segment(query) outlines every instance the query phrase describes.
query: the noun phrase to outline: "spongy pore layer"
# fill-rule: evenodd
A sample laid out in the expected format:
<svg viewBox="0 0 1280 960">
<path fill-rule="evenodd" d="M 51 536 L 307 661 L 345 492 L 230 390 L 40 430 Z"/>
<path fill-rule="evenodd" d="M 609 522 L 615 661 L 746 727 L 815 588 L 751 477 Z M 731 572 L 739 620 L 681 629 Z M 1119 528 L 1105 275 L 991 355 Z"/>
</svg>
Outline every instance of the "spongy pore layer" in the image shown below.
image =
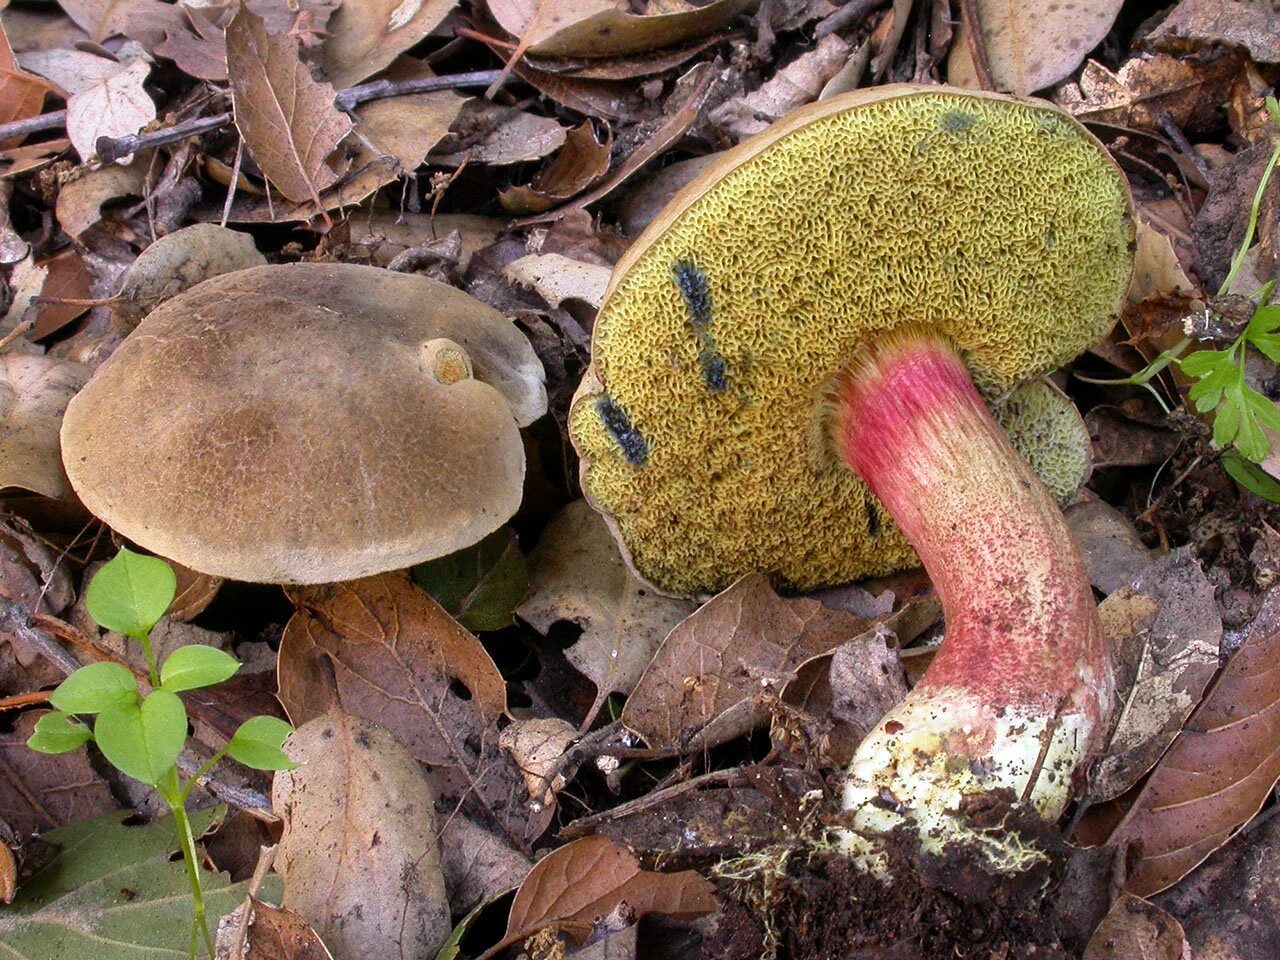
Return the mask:
<svg viewBox="0 0 1280 960">
<path fill-rule="evenodd" d="M 1131 271 L 1133 229 L 1127 185 L 1107 153 L 1077 122 L 1048 105 L 921 88 L 885 88 L 817 104 L 740 147 L 683 191 L 619 266 L 595 326 L 593 367 L 571 413 L 571 436 L 583 459 L 584 490 L 611 519 L 638 573 L 664 591 L 695 594 L 720 589 L 748 571 L 768 571 L 781 586 L 808 589 L 915 564 L 911 548 L 859 479 L 832 453 L 822 421 L 824 395 L 832 378 L 869 338 L 907 323 L 938 331 L 959 346 L 980 389 L 992 397 L 1061 364 L 1104 336 L 1114 323 Z"/>
</svg>

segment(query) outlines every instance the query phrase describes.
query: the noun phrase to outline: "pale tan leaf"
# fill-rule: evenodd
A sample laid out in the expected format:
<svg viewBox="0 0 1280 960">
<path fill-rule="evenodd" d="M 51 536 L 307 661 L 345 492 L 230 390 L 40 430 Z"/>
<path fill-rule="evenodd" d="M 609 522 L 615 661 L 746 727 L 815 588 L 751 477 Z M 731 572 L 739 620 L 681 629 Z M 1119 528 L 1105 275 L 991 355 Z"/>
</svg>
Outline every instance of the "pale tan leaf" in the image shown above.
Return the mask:
<svg viewBox="0 0 1280 960">
<path fill-rule="evenodd" d="M 1184 49 L 1188 45 L 1215 47 L 1239 45 L 1245 47 L 1253 59 L 1260 63 L 1280 63 L 1280 25 L 1273 5 L 1242 0 L 1181 0 L 1171 13 L 1155 26 L 1147 38 L 1149 42 L 1175 50 Z"/>
<path fill-rule="evenodd" d="M 545 636 L 557 622 L 575 625 L 582 633 L 564 652 L 568 660 L 604 692 L 630 693 L 665 637 L 674 626 L 698 608 L 692 601 L 664 597 L 647 587 L 630 572 L 603 518 L 583 499 L 570 504 L 552 519 L 530 556 L 531 583 L 529 595 L 515 612 Z"/>
<path fill-rule="evenodd" d="M 1054 84 L 1070 75 L 1107 34 L 1120 11 L 1122 0 L 975 0 L 993 82 L 998 90 L 1024 95 Z M 947 81 L 954 85 L 976 89 L 978 81 L 962 21 L 958 26 L 947 63 Z"/>
<path fill-rule="evenodd" d="M 1122 894 L 1098 927 L 1090 940 L 1082 960 L 1191 960 L 1192 954 L 1181 925 L 1165 911 L 1151 903 L 1129 894 Z"/>
<path fill-rule="evenodd" d="M 1273 587 L 1247 637 L 1153 771 L 1135 801 L 1111 837 L 1111 843 L 1141 842 L 1142 857 L 1129 876 L 1128 889 L 1138 895 L 1149 895 L 1169 887 L 1231 838 L 1235 831 L 1257 813 L 1280 776 L 1280 592 Z"/>
<path fill-rule="evenodd" d="M 145 155 L 140 155 L 130 166 L 111 164 L 85 171 L 81 176 L 64 184 L 58 194 L 55 211 L 59 223 L 70 236 L 78 238 L 102 219 L 102 206 L 110 201 L 127 196 L 141 196 L 145 186 Z"/>
<path fill-rule="evenodd" d="M 754 7 L 759 0 L 716 0 L 703 6 L 689 6 L 670 12 L 645 15 L 631 13 L 627 5 L 611 0 L 486 0 L 491 13 L 507 33 L 522 38 L 528 53 L 564 57 L 606 57 L 651 51 L 703 36 L 723 27 L 739 14 Z"/>
<path fill-rule="evenodd" d="M 41 355 L 8 352 L 0 355 L 0 488 L 20 488 L 57 499 L 71 497 L 71 490 L 62 465 L 59 436 L 63 414 L 69 401 L 87 381 L 90 371 L 81 364 Z"/>
<path fill-rule="evenodd" d="M 422 164 L 428 152 L 447 135 L 466 100 L 450 89 L 378 99 L 356 108 L 356 128 L 360 135 L 382 154 L 396 157 L 402 172 L 410 173 Z M 387 80 L 401 81 L 431 77 L 435 74 L 421 62 L 409 57 L 399 57 L 384 74 Z"/>
<path fill-rule="evenodd" d="M 118 137 L 135 134 L 157 118 L 156 107 L 143 85 L 151 66 L 143 60 L 135 60 L 118 72 L 89 86 L 69 99 L 67 105 L 67 133 L 82 160 L 87 162 L 96 155 L 96 144 L 99 137 Z M 133 157 L 131 153 L 116 162 L 126 166 Z"/>
<path fill-rule="evenodd" d="M 513 261 L 504 268 L 503 273 L 510 282 L 532 288 L 552 307 L 558 307 L 565 299 L 577 299 L 597 308 L 601 305 L 612 270 L 606 265 L 586 263 L 568 258 L 561 254 L 531 254 Z"/>
<path fill-rule="evenodd" d="M 26 51 L 18 55 L 18 60 L 24 69 L 48 80 L 60 87 L 69 94 L 77 94 L 111 78 L 121 70 L 121 63 L 114 59 L 75 49 L 38 49 Z"/>
<path fill-rule="evenodd" d="M 451 134 L 443 140 L 431 158 L 431 162 L 446 166 L 458 166 L 465 162 L 490 165 L 507 165 L 540 159 L 560 147 L 566 141 L 567 129 L 551 118 L 520 110 L 514 107 L 472 99 L 464 106 Z"/>
<path fill-rule="evenodd" d="M 1090 774 L 1089 800 L 1096 802 L 1120 796 L 1153 766 L 1179 732 L 1217 670 L 1222 627 L 1213 588 L 1198 563 L 1182 550 L 1159 560 L 1131 583 L 1109 595 L 1098 610 L 1116 669 L 1118 705 L 1109 742 Z"/>
<path fill-rule="evenodd" d="M 340 171 L 327 162 L 352 127 L 350 119 L 333 105 L 334 87 L 315 81 L 299 57 L 296 37 L 268 34 L 260 18 L 243 8 L 227 28 L 227 54 L 235 121 L 252 156 L 269 181 L 289 199 L 299 203 L 310 200 L 321 210 L 319 191 L 337 181 Z"/>
<path fill-rule="evenodd" d="M 329 36 L 322 49 L 323 64 L 327 77 L 339 89 L 357 84 L 390 65 L 394 59 L 431 33 L 457 5 L 457 0 L 361 0 L 344 3 L 328 21 Z"/>
<path fill-rule="evenodd" d="M 715 887 L 693 870 L 668 874 L 645 871 L 628 851 L 602 836 L 589 836 L 568 844 L 540 859 L 521 886 L 510 910 L 507 931 L 509 937 L 550 923 L 582 942 L 594 923 L 624 901 L 637 917 L 653 912 L 690 919 L 716 911 Z"/>
<path fill-rule="evenodd" d="M 388 731 L 335 709 L 302 726 L 286 740 L 284 751 L 301 764 L 296 770 L 277 772 L 272 791 L 273 810 L 285 820 L 275 865 L 285 878 L 284 907 L 299 914 L 339 956 L 433 956 L 452 928 L 440 865 L 433 793 L 412 755 Z"/>
<path fill-rule="evenodd" d="M 464 814 L 459 813 L 448 817 L 443 824 L 440 843 L 442 866 L 451 907 L 455 913 L 464 914 L 491 896 L 513 890 L 524 880 L 532 866 L 531 861 L 513 847 L 507 839 L 481 826 Z"/>
</svg>

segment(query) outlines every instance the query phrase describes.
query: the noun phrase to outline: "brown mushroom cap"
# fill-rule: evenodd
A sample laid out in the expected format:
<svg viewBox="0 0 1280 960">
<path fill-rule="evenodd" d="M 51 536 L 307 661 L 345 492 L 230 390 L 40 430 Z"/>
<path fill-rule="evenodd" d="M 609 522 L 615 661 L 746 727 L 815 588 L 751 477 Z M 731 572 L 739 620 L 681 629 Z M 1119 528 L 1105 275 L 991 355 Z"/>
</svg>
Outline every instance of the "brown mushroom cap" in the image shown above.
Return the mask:
<svg viewBox="0 0 1280 960">
<path fill-rule="evenodd" d="M 503 315 L 452 287 L 415 276 L 348 264 L 300 264 L 247 269 L 203 282 L 151 312 L 68 406 L 62 429 L 63 458 L 73 486 L 90 511 L 139 545 L 202 572 L 255 582 L 312 583 L 341 581 L 406 566 L 455 551 L 492 532 L 514 513 L 520 502 L 525 459 L 516 421 L 529 422 L 546 408 L 541 368 L 526 338 Z"/>
<path fill-rule="evenodd" d="M 721 589 L 745 573 L 764 570 L 783 586 L 807 589 L 912 565 L 915 553 L 863 484 L 828 448 L 823 401 L 834 376 L 870 340 L 907 324 L 928 329 L 959 347 L 978 386 L 992 398 L 1063 363 L 1103 337 L 1115 322 L 1132 267 L 1132 203 L 1124 176 L 1100 144 L 1076 120 L 1049 104 L 939 87 L 887 86 L 833 98 L 797 111 L 725 155 L 682 190 L 616 266 L 593 332 L 593 359 L 570 412 L 571 437 L 583 460 L 583 491 L 610 521 L 638 573 L 666 593 L 699 594 Z"/>
</svg>

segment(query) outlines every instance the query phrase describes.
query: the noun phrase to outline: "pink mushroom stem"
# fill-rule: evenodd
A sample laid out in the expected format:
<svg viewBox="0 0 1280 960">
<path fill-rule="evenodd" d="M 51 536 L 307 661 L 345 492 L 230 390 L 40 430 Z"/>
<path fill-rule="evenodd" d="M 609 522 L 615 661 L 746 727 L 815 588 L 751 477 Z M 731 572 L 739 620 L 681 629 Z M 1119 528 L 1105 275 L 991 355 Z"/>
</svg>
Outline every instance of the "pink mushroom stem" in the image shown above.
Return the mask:
<svg viewBox="0 0 1280 960">
<path fill-rule="evenodd" d="M 994 421 L 956 351 L 943 339 L 909 330 L 884 336 L 854 362 L 836 382 L 833 397 L 833 428 L 840 455 L 866 482 L 918 552 L 943 604 L 946 640 L 918 685 L 862 742 L 850 767 L 844 806 L 858 811 L 854 829 L 884 830 L 912 815 L 926 836 L 942 841 L 956 832 L 952 813 L 966 796 L 1007 788 L 1048 818 L 1059 817 L 1084 766 L 1104 735 L 1113 697 L 1111 667 L 1083 563 L 1058 506 Z"/>
</svg>

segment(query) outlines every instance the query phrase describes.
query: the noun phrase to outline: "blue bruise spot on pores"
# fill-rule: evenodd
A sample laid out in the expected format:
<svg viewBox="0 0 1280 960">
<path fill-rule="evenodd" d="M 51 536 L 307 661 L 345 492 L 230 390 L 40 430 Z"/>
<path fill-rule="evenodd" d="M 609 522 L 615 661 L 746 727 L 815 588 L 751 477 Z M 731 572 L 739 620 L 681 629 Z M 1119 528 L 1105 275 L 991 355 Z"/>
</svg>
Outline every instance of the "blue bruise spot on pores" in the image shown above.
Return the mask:
<svg viewBox="0 0 1280 960">
<path fill-rule="evenodd" d="M 648 457 L 648 444 L 645 438 L 633 424 L 625 410 L 609 395 L 601 395 L 596 402 L 597 411 L 605 428 L 614 439 L 626 460 L 633 465 L 639 466 L 645 463 Z"/>
<path fill-rule="evenodd" d="M 713 312 L 712 300 L 706 274 L 689 260 L 679 260 L 674 264 L 673 277 L 688 310 L 699 348 L 699 361 L 703 378 L 709 390 L 717 394 L 728 390 L 727 364 L 716 344 L 710 329 Z"/>
</svg>

